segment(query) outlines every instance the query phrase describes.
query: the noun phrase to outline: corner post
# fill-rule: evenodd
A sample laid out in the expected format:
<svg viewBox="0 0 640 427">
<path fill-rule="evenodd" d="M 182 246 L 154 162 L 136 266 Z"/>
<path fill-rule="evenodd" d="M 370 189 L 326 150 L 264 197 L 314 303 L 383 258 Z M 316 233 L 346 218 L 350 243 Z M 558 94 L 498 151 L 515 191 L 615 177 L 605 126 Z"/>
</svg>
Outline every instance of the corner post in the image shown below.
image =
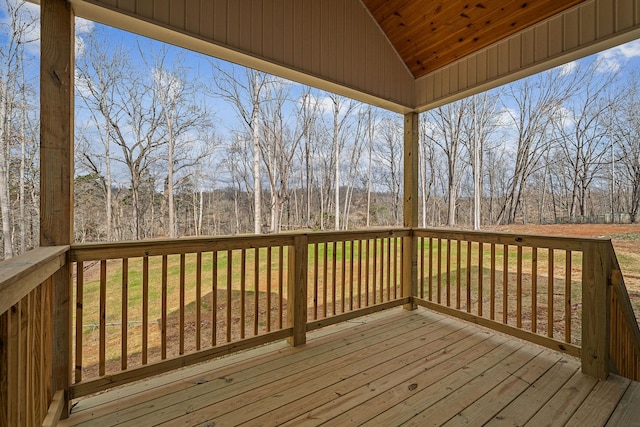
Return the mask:
<svg viewBox="0 0 640 427">
<path fill-rule="evenodd" d="M 582 271 L 582 352 L 581 356 L 582 372 L 602 380 L 606 379 L 609 374 L 610 310 L 610 261 L 607 242 L 586 242 L 583 252 Z"/>
<path fill-rule="evenodd" d="M 69 245 L 73 240 L 74 115 L 74 14 L 67 0 L 41 0 L 40 115 L 40 242 L 40 246 Z M 52 327 L 52 383 L 51 398 L 58 389 L 64 391 L 63 419 L 69 415 L 69 395 L 71 372 L 71 270 L 68 257 L 67 262 L 53 277 L 51 305 Z"/>
<path fill-rule="evenodd" d="M 288 296 L 287 311 L 288 326 L 293 328 L 292 336 L 288 338 L 289 344 L 293 346 L 301 345 L 306 343 L 307 309 L 308 263 L 308 239 L 306 234 L 294 236 L 294 246 L 289 246 L 288 255 L 288 271 L 287 292 Z"/>
<path fill-rule="evenodd" d="M 418 161 L 419 139 L 418 125 L 419 115 L 415 112 L 411 112 L 404 115 L 404 193 L 403 226 L 411 229 L 410 235 L 403 239 L 403 296 L 409 296 L 411 301 L 403 306 L 407 310 L 414 310 L 417 306 L 412 299 L 417 296 L 417 245 L 413 233 L 413 228 L 418 227 Z"/>
</svg>

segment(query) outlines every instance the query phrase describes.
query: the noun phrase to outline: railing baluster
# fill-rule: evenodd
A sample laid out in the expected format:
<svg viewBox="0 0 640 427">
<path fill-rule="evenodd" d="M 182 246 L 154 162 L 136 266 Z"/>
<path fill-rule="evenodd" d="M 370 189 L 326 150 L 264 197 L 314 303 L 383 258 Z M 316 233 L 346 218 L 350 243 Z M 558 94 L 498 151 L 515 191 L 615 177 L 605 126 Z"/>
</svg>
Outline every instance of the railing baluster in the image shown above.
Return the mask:
<svg viewBox="0 0 640 427">
<path fill-rule="evenodd" d="M 318 258 L 318 243 L 314 243 L 314 266 L 313 270 L 314 280 L 313 305 L 313 319 L 317 321 L 318 315 Z"/>
<path fill-rule="evenodd" d="M 516 283 L 517 305 L 517 318 L 516 320 L 518 328 L 522 328 L 522 273 L 522 246 L 517 246 L 517 254 Z"/>
<path fill-rule="evenodd" d="M 259 299 L 260 285 L 259 281 L 260 269 L 260 261 L 259 250 L 261 250 L 257 247 L 255 248 L 254 263 L 254 336 L 258 335 L 259 331 Z"/>
<path fill-rule="evenodd" d="M 446 261 L 446 303 L 447 307 L 451 307 L 451 297 L 450 299 L 451 293 L 451 240 L 447 238 L 446 242 L 447 246 Z"/>
<path fill-rule="evenodd" d="M 283 329 L 283 288 L 284 256 L 284 246 L 279 246 L 279 255 L 278 262 L 279 266 L 278 277 L 279 304 L 279 318 L 278 325 L 279 329 Z"/>
<path fill-rule="evenodd" d="M 344 239 L 341 243 L 342 250 L 342 254 L 341 259 L 342 257 L 341 266 L 342 269 L 341 274 L 341 313 L 345 313 L 345 306 L 346 274 L 346 242 Z"/>
<path fill-rule="evenodd" d="M 167 305 L 168 289 L 168 256 L 163 254 L 162 258 L 162 262 L 161 293 L 161 307 L 162 311 L 161 316 L 161 359 L 166 359 L 167 355 L 167 323 L 168 309 Z"/>
<path fill-rule="evenodd" d="M 195 303 L 196 307 L 196 350 L 201 350 L 201 317 L 202 281 L 202 253 L 198 252 L 196 255 L 196 299 Z"/>
<path fill-rule="evenodd" d="M 461 242 L 458 238 L 456 241 L 456 301 L 456 309 L 460 310 L 461 306 L 461 253 L 462 251 Z"/>
<path fill-rule="evenodd" d="M 490 276 L 490 319 L 495 321 L 495 314 L 496 282 L 496 255 L 495 244 L 491 242 L 491 250 L 490 271 L 491 269 Z"/>
<path fill-rule="evenodd" d="M 400 268 L 400 287 L 401 291 L 400 293 L 400 297 L 404 297 L 405 287 L 404 281 L 405 279 L 405 275 L 403 272 L 402 268 Z M 405 246 L 402 239 L 400 238 L 399 237 L 398 241 L 400 248 L 400 259 L 404 259 L 405 255 L 404 250 L 405 250 Z M 414 296 L 412 295 L 406 295 L 409 296 Z M 406 237 L 407 239 L 411 237 Z"/>
<path fill-rule="evenodd" d="M 369 305 L 369 290 L 370 268 L 370 239 L 366 239 L 366 248 L 365 255 L 366 253 L 365 268 L 366 272 L 365 273 L 365 306 L 368 307 Z"/>
<path fill-rule="evenodd" d="M 357 307 L 360 308 L 362 307 L 362 273 L 363 253 L 362 246 L 363 240 L 358 240 L 358 269 L 357 292 Z"/>
<path fill-rule="evenodd" d="M 571 310 L 572 304 L 571 299 L 572 259 L 572 253 L 569 249 L 566 252 L 565 283 L 565 342 L 571 343 L 571 338 L 572 334 L 571 327 Z"/>
<path fill-rule="evenodd" d="M 439 237 L 437 240 L 437 282 L 436 280 L 437 286 L 437 301 L 439 305 L 442 301 L 442 297 L 441 292 L 442 288 L 441 283 L 441 267 L 442 261 L 441 257 L 442 255 L 441 251 L 442 241 Z"/>
<path fill-rule="evenodd" d="M 266 277 L 267 281 L 266 285 L 267 289 L 266 301 L 267 299 L 266 320 L 266 331 L 269 332 L 271 331 L 271 320 L 272 302 L 271 298 L 272 288 L 272 251 L 273 247 L 270 246 L 266 248 Z"/>
<path fill-rule="evenodd" d="M 478 315 L 483 317 L 483 276 L 484 272 L 483 269 L 483 243 L 479 241 L 478 246 Z"/>
<path fill-rule="evenodd" d="M 402 245 L 402 240 L 397 237 L 393 239 L 393 294 L 394 298 L 398 298 L 398 262 L 402 262 L 398 258 L 398 245 Z"/>
<path fill-rule="evenodd" d="M 424 267 L 426 254 L 425 253 L 424 238 L 425 237 L 421 236 L 418 238 L 419 242 L 419 251 L 420 257 L 419 255 L 420 267 L 420 298 L 424 300 L 424 284 L 425 286 L 424 279 Z"/>
<path fill-rule="evenodd" d="M 384 289 L 385 267 L 386 260 L 385 253 L 385 240 L 383 237 L 380 241 L 380 270 L 379 293 L 379 297 L 380 295 L 379 301 L 382 303 L 384 300 Z"/>
<path fill-rule="evenodd" d="M 100 280 L 99 313 L 99 375 L 101 376 L 105 375 L 106 353 L 106 284 L 107 264 L 107 260 L 100 260 Z"/>
<path fill-rule="evenodd" d="M 387 262 L 388 266 L 387 273 L 387 301 L 391 301 L 391 288 L 394 287 L 394 299 L 395 297 L 396 282 L 397 256 L 397 243 L 395 238 L 389 237 L 387 240 Z M 393 258 L 392 255 L 392 240 L 394 244 L 393 247 Z M 393 272 L 393 285 L 392 282 L 392 270 Z"/>
<path fill-rule="evenodd" d="M 350 265 L 349 269 L 350 273 L 349 280 L 349 309 L 352 311 L 354 307 L 353 305 L 354 293 L 353 295 L 354 289 L 354 249 L 355 241 L 351 239 L 350 244 Z"/>
<path fill-rule="evenodd" d="M 142 298 L 142 354 L 141 356 L 143 365 L 147 365 L 148 347 L 148 307 L 149 285 L 149 259 L 146 255 L 143 259 L 143 272 L 142 289 L 143 293 Z"/>
<path fill-rule="evenodd" d="M 332 255 L 332 314 L 335 315 L 336 313 L 336 308 L 337 278 L 337 251 L 338 243 L 333 241 L 332 250 L 333 248 Z"/>
<path fill-rule="evenodd" d="M 218 289 L 218 255 L 217 251 L 212 251 L 212 293 L 211 322 L 212 326 L 211 337 L 211 346 L 217 346 L 217 329 Z"/>
<path fill-rule="evenodd" d="M 243 339 L 245 338 L 246 304 L 245 294 L 246 288 L 246 249 L 241 249 L 240 276 L 240 338 Z"/>
<path fill-rule="evenodd" d="M 325 242 L 323 245 L 323 318 L 327 318 L 328 302 L 328 251 L 329 245 Z"/>
<path fill-rule="evenodd" d="M 432 278 L 433 274 L 433 238 L 429 236 L 429 248 L 428 263 L 429 261 L 428 270 L 428 297 L 429 301 L 433 301 L 433 292 L 432 286 L 433 282 Z"/>
<path fill-rule="evenodd" d="M 467 246 L 466 269 L 466 310 L 469 314 L 471 311 L 471 270 L 472 248 L 472 242 L 467 240 Z"/>
<path fill-rule="evenodd" d="M 76 331 L 75 342 L 76 340 L 75 349 L 75 383 L 82 381 L 83 352 L 83 310 L 84 270 L 83 261 L 76 264 Z"/>
<path fill-rule="evenodd" d="M 121 304 L 121 313 L 122 317 L 121 332 L 121 370 L 127 370 L 128 348 L 128 268 L 129 262 L 128 258 L 122 258 L 122 281 Z"/>
<path fill-rule="evenodd" d="M 509 267 L 508 256 L 509 248 L 508 250 L 508 245 L 504 244 L 503 247 L 503 308 L 503 323 L 508 325 L 508 271 Z"/>
<path fill-rule="evenodd" d="M 547 297 L 547 303 L 548 307 L 547 314 L 547 333 L 548 337 L 553 338 L 554 333 L 553 329 L 554 319 L 554 256 L 554 249 L 549 248 L 548 253 L 548 274 Z"/>
<path fill-rule="evenodd" d="M 376 304 L 377 299 L 376 298 L 376 294 L 377 274 L 377 265 L 378 253 L 377 249 L 378 245 L 378 239 L 373 239 L 373 271 L 372 290 L 373 304 Z"/>
<path fill-rule="evenodd" d="M 531 314 L 532 323 L 531 328 L 532 332 L 537 333 L 537 307 L 538 303 L 537 296 L 537 280 L 538 270 L 537 266 L 538 260 L 538 252 L 537 247 L 532 247 L 532 274 L 531 278 L 532 282 L 532 316 Z"/>
<path fill-rule="evenodd" d="M 232 277 L 233 251 L 228 249 L 227 254 L 227 275 L 226 304 L 226 341 L 229 342 L 231 341 L 231 331 L 232 293 Z"/>
<path fill-rule="evenodd" d="M 185 272 L 186 256 L 183 252 L 181 255 L 180 253 L 179 280 L 179 300 L 180 298 L 179 305 L 179 353 L 180 355 L 184 354 L 185 348 Z"/>
</svg>

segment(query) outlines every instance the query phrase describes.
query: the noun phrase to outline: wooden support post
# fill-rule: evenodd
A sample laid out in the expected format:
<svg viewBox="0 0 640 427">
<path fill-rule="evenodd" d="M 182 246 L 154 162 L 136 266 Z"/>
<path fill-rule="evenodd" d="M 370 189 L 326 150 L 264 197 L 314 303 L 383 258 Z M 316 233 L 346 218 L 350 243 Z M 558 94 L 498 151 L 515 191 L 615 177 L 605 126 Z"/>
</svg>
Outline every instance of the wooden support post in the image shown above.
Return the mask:
<svg viewBox="0 0 640 427">
<path fill-rule="evenodd" d="M 73 213 L 74 81 L 74 15 L 67 0 L 41 0 L 40 126 L 40 246 L 69 245 L 73 239 Z M 58 390 L 64 390 L 64 403 L 61 418 L 67 418 L 69 411 L 69 399 L 71 348 L 71 269 L 67 258 L 66 264 L 53 276 L 52 307 L 52 394 Z"/>
<path fill-rule="evenodd" d="M 301 345 L 306 343 L 307 309 L 308 263 L 308 243 L 307 234 L 295 236 L 293 246 L 289 246 L 288 255 L 288 271 L 287 292 L 288 296 L 287 309 L 288 326 L 293 328 L 292 336 L 288 338 L 289 344 L 293 346 Z"/>
<path fill-rule="evenodd" d="M 407 228 L 414 228 L 418 226 L 418 162 L 419 138 L 418 125 L 419 115 L 415 111 L 404 115 L 404 198 L 403 225 Z M 415 310 L 417 306 L 412 299 L 417 296 L 418 283 L 417 254 L 417 240 L 412 233 L 407 237 L 403 238 L 403 258 L 402 262 L 403 268 L 403 296 L 410 297 L 410 302 L 402 307 L 408 310 Z"/>
<path fill-rule="evenodd" d="M 609 373 L 610 307 L 610 261 L 608 249 L 609 242 L 600 242 L 586 243 L 583 251 L 582 270 L 582 351 L 581 355 L 582 367 L 582 372 L 602 380 L 606 379 Z"/>
</svg>

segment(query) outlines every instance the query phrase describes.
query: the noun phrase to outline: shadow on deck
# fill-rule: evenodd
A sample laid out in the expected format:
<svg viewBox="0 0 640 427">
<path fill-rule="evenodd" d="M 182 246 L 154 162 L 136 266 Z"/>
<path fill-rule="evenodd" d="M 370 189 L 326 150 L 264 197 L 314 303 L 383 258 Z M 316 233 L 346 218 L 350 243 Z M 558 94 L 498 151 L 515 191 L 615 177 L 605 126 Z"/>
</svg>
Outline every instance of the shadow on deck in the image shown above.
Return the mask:
<svg viewBox="0 0 640 427">
<path fill-rule="evenodd" d="M 424 309 L 409 312 L 399 309 L 391 309 L 380 313 L 310 332 L 306 346 L 291 347 L 282 341 L 128 385 L 76 401 L 68 419 L 58 425 L 196 425 L 221 426 L 245 424 L 258 426 L 281 425 L 365 425 L 381 426 L 404 425 L 549 425 L 640 425 L 640 384 L 612 374 L 605 382 L 581 373 L 579 359 Z"/>
</svg>

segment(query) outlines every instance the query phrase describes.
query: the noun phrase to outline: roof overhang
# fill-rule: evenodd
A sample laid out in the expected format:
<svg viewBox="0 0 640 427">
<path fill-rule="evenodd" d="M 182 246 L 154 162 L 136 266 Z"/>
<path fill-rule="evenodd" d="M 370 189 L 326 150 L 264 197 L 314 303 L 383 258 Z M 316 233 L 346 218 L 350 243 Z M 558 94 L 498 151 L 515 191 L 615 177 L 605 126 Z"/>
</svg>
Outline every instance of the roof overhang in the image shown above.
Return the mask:
<svg viewBox="0 0 640 427">
<path fill-rule="evenodd" d="M 518 1 L 482 0 L 468 11 L 470 3 L 457 0 L 439 1 L 361 0 L 179 0 L 70 0 L 75 14 L 81 17 L 253 68 L 398 112 L 423 111 L 518 79 L 640 37 L 640 0 L 542 0 Z M 402 39 L 413 39 L 414 51 L 402 46 Z M 430 31 L 438 23 L 446 24 L 447 31 Z M 420 61 L 421 67 L 415 68 L 415 61 Z"/>
</svg>

